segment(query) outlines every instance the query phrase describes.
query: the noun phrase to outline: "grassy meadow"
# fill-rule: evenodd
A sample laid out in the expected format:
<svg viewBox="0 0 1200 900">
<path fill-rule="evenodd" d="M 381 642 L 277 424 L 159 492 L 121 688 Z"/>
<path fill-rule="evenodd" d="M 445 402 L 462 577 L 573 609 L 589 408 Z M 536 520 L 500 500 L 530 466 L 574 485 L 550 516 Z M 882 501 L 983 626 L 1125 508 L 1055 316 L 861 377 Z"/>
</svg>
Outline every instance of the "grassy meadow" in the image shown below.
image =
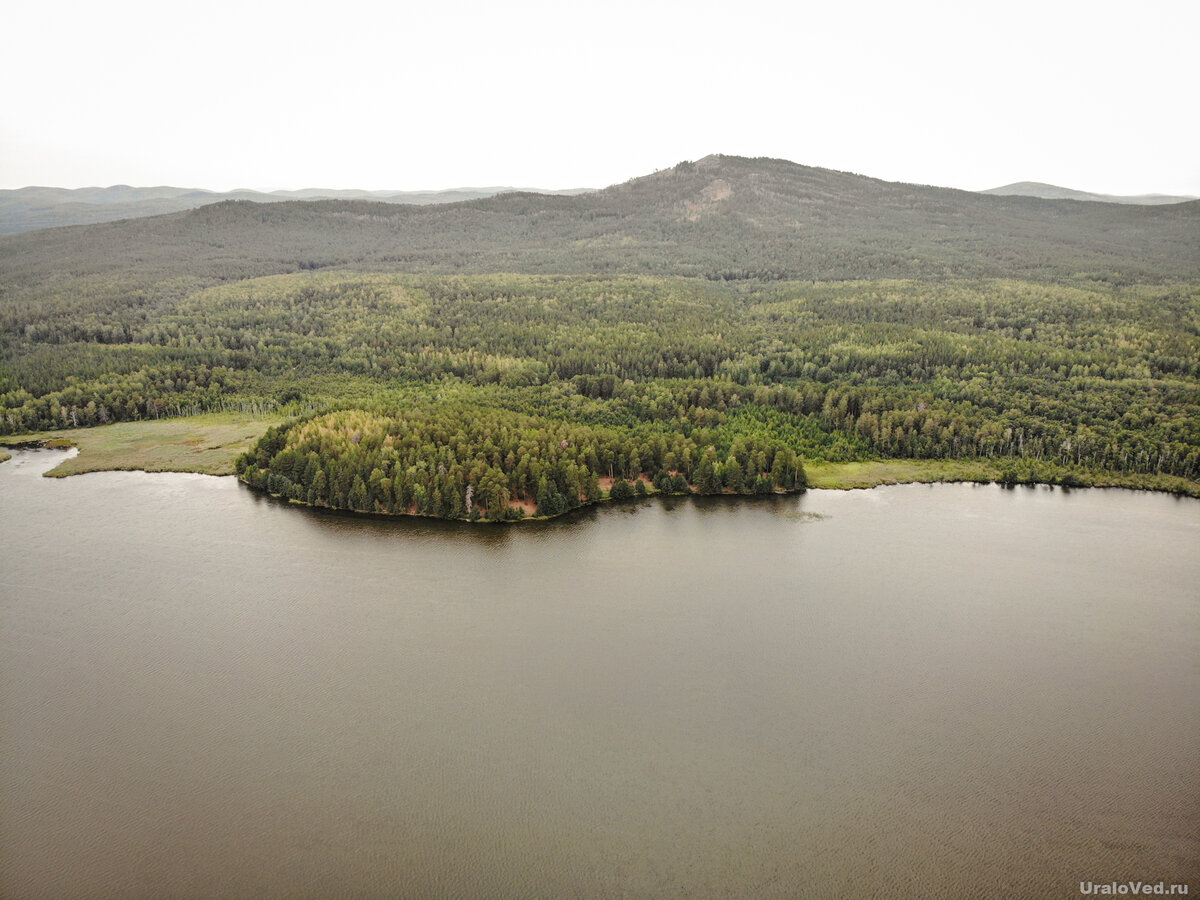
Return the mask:
<svg viewBox="0 0 1200 900">
<path fill-rule="evenodd" d="M 276 419 L 233 413 L 209 413 L 193 416 L 160 420 L 122 422 L 89 428 L 65 429 L 22 435 L 13 441 L 48 443 L 52 445 L 78 447 L 80 453 L 46 473 L 53 478 L 99 471 L 138 470 L 150 472 L 190 472 L 215 475 L 233 475 L 235 459 L 253 445 Z"/>
</svg>

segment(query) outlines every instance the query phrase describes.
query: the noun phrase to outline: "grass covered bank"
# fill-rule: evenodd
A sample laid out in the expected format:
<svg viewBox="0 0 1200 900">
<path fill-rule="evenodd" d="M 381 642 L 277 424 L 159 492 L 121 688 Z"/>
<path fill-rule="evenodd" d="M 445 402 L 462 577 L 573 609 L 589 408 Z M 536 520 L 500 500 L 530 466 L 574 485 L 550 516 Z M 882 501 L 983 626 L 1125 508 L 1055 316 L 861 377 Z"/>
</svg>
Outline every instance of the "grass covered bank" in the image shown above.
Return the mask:
<svg viewBox="0 0 1200 900">
<path fill-rule="evenodd" d="M 965 482 L 1023 484 L 1058 484 L 1070 487 L 1117 487 L 1139 490 L 1150 490 L 1200 498 L 1200 483 L 1176 476 L 1157 474 L 1100 472 L 1073 469 L 1046 462 L 1004 459 L 998 460 L 883 459 L 840 463 L 813 461 L 805 463 L 810 488 L 846 490 L 869 488 L 891 484 Z"/>
<path fill-rule="evenodd" d="M 88 428 L 54 430 L 14 436 L 10 444 L 52 442 L 79 447 L 79 454 L 47 472 L 47 476 L 60 477 L 97 471 L 136 470 L 151 472 L 188 472 L 217 475 L 233 475 L 235 459 L 252 446 L 277 419 L 233 413 L 210 413 L 195 416 L 147 421 L 123 422 Z"/>
</svg>

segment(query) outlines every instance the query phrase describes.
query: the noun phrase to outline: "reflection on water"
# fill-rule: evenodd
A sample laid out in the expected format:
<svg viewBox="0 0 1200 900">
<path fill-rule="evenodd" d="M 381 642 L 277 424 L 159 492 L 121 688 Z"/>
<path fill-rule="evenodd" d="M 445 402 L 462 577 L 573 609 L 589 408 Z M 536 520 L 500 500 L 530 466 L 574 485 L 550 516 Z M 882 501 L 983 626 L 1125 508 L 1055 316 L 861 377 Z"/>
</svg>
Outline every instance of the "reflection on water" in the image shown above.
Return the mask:
<svg viewBox="0 0 1200 900">
<path fill-rule="evenodd" d="M 1079 881 L 1200 881 L 1200 667 L 1200 502 L 1131 492 L 920 486 L 739 501 L 674 498 L 585 511 L 559 522 L 500 527 L 334 515 L 267 500 L 227 479 L 118 472 L 56 480 L 32 477 L 55 461 L 49 451 L 17 454 L 0 471 L 0 896 L 146 896 L 1077 896 Z"/>
</svg>

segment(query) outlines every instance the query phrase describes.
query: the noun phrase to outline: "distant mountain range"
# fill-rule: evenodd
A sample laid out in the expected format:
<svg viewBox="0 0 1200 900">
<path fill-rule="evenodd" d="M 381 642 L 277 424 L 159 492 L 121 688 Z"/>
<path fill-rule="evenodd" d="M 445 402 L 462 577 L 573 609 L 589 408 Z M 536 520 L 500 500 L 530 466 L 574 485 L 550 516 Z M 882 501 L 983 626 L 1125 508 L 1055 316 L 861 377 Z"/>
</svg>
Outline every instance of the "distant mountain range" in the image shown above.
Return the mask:
<svg viewBox="0 0 1200 900">
<path fill-rule="evenodd" d="M 1150 279 L 1200 276 L 1200 201 L 1150 207 L 1008 196 L 891 182 L 773 159 L 709 156 L 600 190 L 573 195 L 516 192 L 448 204 L 414 205 L 363 199 L 328 199 L 265 203 L 228 200 L 173 214 L 0 237 L 0 282 L 16 301 L 24 284 L 46 284 L 63 275 L 158 282 L 181 278 L 211 282 L 322 268 L 345 268 L 359 271 L 492 272 L 677 275 L 722 280 L 984 277 Z"/>
<path fill-rule="evenodd" d="M 1003 196 L 1024 196 L 1058 200 L 1071 200 L 1139 205 L 1159 205 L 1180 203 L 1200 199 L 1196 197 L 1158 194 L 1130 195 L 1115 195 L 1091 193 L 1044 183 L 1024 181 L 986 190 L 981 193 Z"/>
<path fill-rule="evenodd" d="M 500 194 L 513 192 L 573 196 L 590 192 L 590 188 L 555 190 L 506 186 L 464 187 L 432 191 L 386 191 L 315 189 L 263 192 L 241 189 L 223 193 L 200 189 L 165 186 L 146 187 L 116 186 L 73 189 L 34 187 L 0 191 L 0 236 L 66 225 L 91 224 L 172 213 L 230 200 L 246 200 L 262 203 L 295 200 L 363 200 L 401 204 L 430 205 L 485 199 Z M 1071 200 L 1139 205 L 1162 205 L 1193 201 L 1195 197 L 1155 194 L 1124 196 L 1090 193 L 1038 182 L 1018 182 L 978 193 L 999 196 L 1018 196 L 1057 200 Z"/>
<path fill-rule="evenodd" d="M 147 187 L 116 186 L 73 189 L 46 187 L 28 187 L 12 190 L 0 190 L 0 234 L 10 234 L 66 225 L 91 224 L 177 212 L 227 200 L 248 200 L 256 202 L 327 199 L 358 199 L 421 205 L 474 200 L 512 191 L 573 195 L 591 190 L 586 188 L 555 191 L 536 188 L 496 187 L 466 187 L 435 191 L 383 191 L 308 189 L 289 191 L 260 192 L 242 189 L 223 193 L 200 189 L 165 186 Z"/>
</svg>

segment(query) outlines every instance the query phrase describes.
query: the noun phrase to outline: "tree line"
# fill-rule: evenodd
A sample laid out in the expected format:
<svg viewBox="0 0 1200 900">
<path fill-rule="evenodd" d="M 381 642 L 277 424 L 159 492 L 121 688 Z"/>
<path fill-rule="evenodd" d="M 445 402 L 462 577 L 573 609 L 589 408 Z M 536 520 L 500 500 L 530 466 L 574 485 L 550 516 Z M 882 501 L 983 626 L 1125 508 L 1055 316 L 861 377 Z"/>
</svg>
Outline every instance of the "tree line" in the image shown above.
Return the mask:
<svg viewBox="0 0 1200 900">
<path fill-rule="evenodd" d="M 386 514 L 415 514 L 457 519 L 509 521 L 526 515 L 555 516 L 605 498 L 620 499 L 652 493 L 761 494 L 802 489 L 807 483 L 802 460 L 785 442 L 746 430 L 693 428 L 688 432 L 655 425 L 621 428 L 578 424 L 462 402 L 371 409 L 345 409 L 305 418 L 284 427 L 270 428 L 254 449 L 237 460 L 238 476 L 251 486 L 313 506 Z"/>
</svg>

